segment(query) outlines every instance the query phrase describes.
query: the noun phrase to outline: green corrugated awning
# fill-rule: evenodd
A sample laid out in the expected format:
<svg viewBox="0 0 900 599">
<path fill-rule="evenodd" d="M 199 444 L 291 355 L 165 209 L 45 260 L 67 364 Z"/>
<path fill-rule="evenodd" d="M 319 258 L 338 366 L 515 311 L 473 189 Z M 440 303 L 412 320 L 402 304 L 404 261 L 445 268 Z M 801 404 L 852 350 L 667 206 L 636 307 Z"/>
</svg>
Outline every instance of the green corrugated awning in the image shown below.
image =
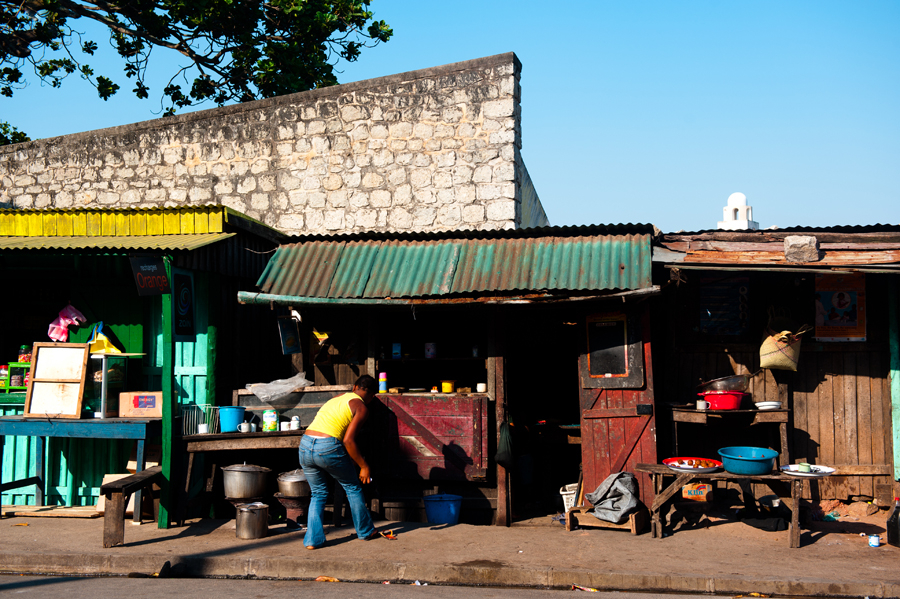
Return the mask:
<svg viewBox="0 0 900 599">
<path fill-rule="evenodd" d="M 118 236 L 78 236 L 74 237 L 36 236 L 0 237 L 0 250 L 12 250 L 59 249 L 68 250 L 91 249 L 128 250 L 192 250 L 232 237 L 236 233 L 200 233 L 192 234 Z"/>
<path fill-rule="evenodd" d="M 547 236 L 524 235 L 520 238 L 510 236 L 490 238 L 444 238 L 429 240 L 390 239 L 352 240 L 331 239 L 306 241 L 279 247 L 257 284 L 264 295 L 288 298 L 324 298 L 348 300 L 398 298 L 427 298 L 517 293 L 567 293 L 641 290 L 651 288 L 651 238 L 650 234 Z"/>
</svg>

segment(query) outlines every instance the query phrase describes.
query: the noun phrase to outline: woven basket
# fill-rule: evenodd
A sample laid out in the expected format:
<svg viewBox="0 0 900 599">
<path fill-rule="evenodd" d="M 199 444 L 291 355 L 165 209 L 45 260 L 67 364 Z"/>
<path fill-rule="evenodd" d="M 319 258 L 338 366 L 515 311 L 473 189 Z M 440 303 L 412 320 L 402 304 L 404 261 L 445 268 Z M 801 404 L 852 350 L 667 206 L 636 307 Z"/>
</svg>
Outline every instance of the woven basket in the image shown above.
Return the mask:
<svg viewBox="0 0 900 599">
<path fill-rule="evenodd" d="M 778 333 L 767 329 L 767 336 L 760 349 L 760 367 L 765 369 L 796 371 L 800 353 L 802 335 L 811 329 L 805 325 L 795 333 L 785 330 Z"/>
</svg>

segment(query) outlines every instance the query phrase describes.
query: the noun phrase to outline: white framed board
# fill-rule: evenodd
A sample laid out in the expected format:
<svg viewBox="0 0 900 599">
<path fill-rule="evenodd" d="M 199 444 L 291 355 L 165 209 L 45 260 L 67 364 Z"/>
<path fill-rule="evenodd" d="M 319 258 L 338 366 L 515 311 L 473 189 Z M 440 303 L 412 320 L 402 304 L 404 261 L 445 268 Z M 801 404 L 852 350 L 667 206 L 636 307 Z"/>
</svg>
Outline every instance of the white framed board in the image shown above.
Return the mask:
<svg viewBox="0 0 900 599">
<path fill-rule="evenodd" d="M 80 418 L 81 413 L 87 363 L 89 356 L 89 344 L 59 343 L 35 343 L 33 347 L 31 375 L 27 390 L 25 412 L 25 417 Z"/>
</svg>

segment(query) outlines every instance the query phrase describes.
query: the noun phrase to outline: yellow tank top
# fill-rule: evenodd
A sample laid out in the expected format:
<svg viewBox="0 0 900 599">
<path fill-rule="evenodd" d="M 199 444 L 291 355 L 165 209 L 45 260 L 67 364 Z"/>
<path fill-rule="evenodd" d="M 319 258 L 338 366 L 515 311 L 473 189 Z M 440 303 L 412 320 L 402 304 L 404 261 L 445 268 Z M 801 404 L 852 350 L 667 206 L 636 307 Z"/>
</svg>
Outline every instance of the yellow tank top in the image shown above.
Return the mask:
<svg viewBox="0 0 900 599">
<path fill-rule="evenodd" d="M 361 399 L 357 394 L 350 392 L 328 400 L 319 410 L 311 424 L 309 425 L 308 430 L 320 432 L 342 440 L 344 435 L 352 420 L 352 413 L 348 402 L 353 399 Z"/>
</svg>

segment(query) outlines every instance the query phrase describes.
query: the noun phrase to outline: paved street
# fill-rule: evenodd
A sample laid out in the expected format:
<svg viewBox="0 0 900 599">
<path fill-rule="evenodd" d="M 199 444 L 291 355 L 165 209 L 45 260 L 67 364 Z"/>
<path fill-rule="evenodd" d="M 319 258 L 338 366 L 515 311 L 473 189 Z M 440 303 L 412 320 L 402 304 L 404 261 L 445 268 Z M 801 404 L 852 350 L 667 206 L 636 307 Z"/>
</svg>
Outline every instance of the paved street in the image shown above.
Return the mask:
<svg viewBox="0 0 900 599">
<path fill-rule="evenodd" d="M 559 590 L 492 588 L 431 585 L 425 586 L 319 582 L 218 579 L 167 579 L 108 577 L 101 578 L 0 576 L 0 595 L 22 597 L 39 597 L 43 599 L 104 599 L 177 597 L 215 597 L 219 599 L 278 599 L 309 595 L 319 599 L 377 599 L 381 598 L 402 599 L 412 598 L 423 599 L 548 599 L 571 595 L 572 591 Z M 591 598 L 614 599 L 648 599 L 673 595 L 633 593 L 606 592 L 586 594 Z M 710 595 L 695 595 L 677 594 L 680 599 L 709 599 Z"/>
</svg>

